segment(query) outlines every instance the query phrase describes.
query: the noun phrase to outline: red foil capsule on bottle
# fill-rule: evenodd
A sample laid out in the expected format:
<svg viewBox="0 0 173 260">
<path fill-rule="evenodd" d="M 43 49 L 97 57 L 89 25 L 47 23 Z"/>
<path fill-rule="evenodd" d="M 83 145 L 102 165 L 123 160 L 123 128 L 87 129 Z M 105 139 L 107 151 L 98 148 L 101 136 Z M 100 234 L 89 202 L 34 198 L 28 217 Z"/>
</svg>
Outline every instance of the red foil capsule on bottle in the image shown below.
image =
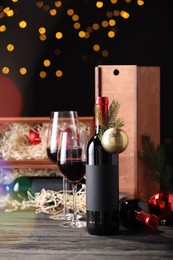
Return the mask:
<svg viewBox="0 0 173 260">
<path fill-rule="evenodd" d="M 159 222 L 159 220 L 157 216 L 153 214 L 147 213 L 146 212 L 141 210 L 140 212 L 137 212 L 136 217 L 137 220 L 142 223 L 146 226 L 150 228 L 150 229 L 154 229 L 158 226 Z"/>
</svg>

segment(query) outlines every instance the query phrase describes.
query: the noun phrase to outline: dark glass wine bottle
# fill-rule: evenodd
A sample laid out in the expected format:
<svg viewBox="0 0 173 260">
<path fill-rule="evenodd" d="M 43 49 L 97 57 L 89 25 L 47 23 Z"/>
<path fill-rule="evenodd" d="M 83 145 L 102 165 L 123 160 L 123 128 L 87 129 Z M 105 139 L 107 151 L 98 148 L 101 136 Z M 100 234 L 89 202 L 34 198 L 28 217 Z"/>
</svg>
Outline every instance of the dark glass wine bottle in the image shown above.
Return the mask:
<svg viewBox="0 0 173 260">
<path fill-rule="evenodd" d="M 100 126 L 100 122 L 98 117 L 96 115 L 96 122 L 95 133 L 93 137 L 89 140 L 87 147 L 86 174 L 86 205 L 87 225 L 87 229 L 89 234 L 98 235 L 113 235 L 118 233 L 119 229 L 119 186 L 118 177 L 118 154 L 116 153 L 112 154 L 105 151 L 101 143 L 99 136 Z M 108 111 L 108 97 L 96 97 L 96 109 L 99 107 L 101 114 L 102 119 L 106 118 Z"/>
<path fill-rule="evenodd" d="M 152 195 L 149 200 L 148 203 L 149 208 L 150 212 L 158 216 L 160 225 L 173 225 L 173 193 L 169 192 L 161 191 Z"/>
<path fill-rule="evenodd" d="M 121 198 L 119 202 L 120 202 L 120 218 L 121 224 L 125 227 L 129 229 L 134 229 L 132 230 L 138 229 L 145 226 L 151 229 L 155 229 L 158 225 L 159 224 L 159 220 L 157 216 L 153 214 L 150 213 L 147 203 L 140 199 L 136 198 L 135 198 L 123 197 L 125 198 Z"/>
<path fill-rule="evenodd" d="M 0 184 L 0 193 L 6 194 L 10 194 L 12 198 L 17 200 L 20 201 L 21 201 L 28 198 L 28 196 L 27 192 L 29 191 L 33 193 L 33 194 L 36 192 L 40 192 L 43 188 L 46 190 L 52 190 L 57 191 L 62 190 L 63 186 L 62 181 L 62 177 L 43 177 L 39 176 L 35 177 L 31 176 L 21 176 L 17 178 L 13 181 L 14 182 L 8 183 Z M 71 189 L 71 187 L 69 183 L 68 184 L 68 189 Z"/>
</svg>

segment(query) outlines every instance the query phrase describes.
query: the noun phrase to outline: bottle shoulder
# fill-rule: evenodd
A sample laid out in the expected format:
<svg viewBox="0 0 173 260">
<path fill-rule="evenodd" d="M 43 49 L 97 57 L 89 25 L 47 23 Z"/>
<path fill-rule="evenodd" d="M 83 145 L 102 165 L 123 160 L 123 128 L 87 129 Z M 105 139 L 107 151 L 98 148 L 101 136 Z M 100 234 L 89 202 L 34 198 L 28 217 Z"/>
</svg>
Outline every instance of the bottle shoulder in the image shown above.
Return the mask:
<svg viewBox="0 0 173 260">
<path fill-rule="evenodd" d="M 97 146 L 101 145 L 101 142 L 99 137 L 98 134 L 96 134 L 90 138 L 88 142 L 87 147 L 88 148 L 91 146 Z"/>
<path fill-rule="evenodd" d="M 121 198 L 119 202 L 120 204 L 120 208 L 121 210 L 125 210 L 138 211 L 142 210 L 146 212 L 149 212 L 149 210 L 148 206 L 146 202 L 138 198 L 132 198 L 125 197 Z"/>
</svg>

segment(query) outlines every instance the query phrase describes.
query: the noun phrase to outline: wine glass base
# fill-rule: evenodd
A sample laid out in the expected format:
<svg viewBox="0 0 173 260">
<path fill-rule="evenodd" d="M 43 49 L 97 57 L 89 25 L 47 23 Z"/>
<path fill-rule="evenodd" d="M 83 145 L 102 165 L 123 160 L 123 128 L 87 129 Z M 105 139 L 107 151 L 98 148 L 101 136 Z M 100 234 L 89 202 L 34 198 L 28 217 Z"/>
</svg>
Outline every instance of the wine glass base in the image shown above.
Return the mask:
<svg viewBox="0 0 173 260">
<path fill-rule="evenodd" d="M 54 215 L 49 216 L 50 219 L 57 220 L 68 221 L 72 220 L 73 216 L 73 214 L 71 213 L 67 213 L 65 217 L 64 214 L 60 214 Z M 77 217 L 78 221 L 80 219 L 82 219 L 82 215 L 78 214 L 77 213 Z"/>
<path fill-rule="evenodd" d="M 86 226 L 86 221 L 82 221 L 76 220 L 78 221 L 69 221 L 58 224 L 62 227 L 69 228 L 85 228 Z"/>
<path fill-rule="evenodd" d="M 53 215 L 49 216 L 49 218 L 54 220 L 65 221 L 66 219 L 64 215 L 65 214 L 56 214 L 58 215 Z"/>
<path fill-rule="evenodd" d="M 73 213 L 69 213 L 67 214 L 66 215 L 66 219 L 68 220 L 72 220 L 73 216 Z M 78 214 L 77 213 L 77 218 L 78 220 L 82 218 L 82 215 Z"/>
<path fill-rule="evenodd" d="M 86 221 L 79 221 L 75 222 L 73 220 L 70 224 L 70 227 L 73 228 L 82 228 L 86 227 Z"/>
</svg>

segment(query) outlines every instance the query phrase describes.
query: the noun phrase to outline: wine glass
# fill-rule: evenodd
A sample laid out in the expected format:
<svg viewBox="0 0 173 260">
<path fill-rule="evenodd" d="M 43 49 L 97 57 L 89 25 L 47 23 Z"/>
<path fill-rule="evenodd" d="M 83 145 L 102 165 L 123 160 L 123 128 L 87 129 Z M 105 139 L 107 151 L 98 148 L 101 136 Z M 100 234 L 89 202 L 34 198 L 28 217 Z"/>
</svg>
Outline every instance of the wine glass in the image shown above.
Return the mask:
<svg viewBox="0 0 173 260">
<path fill-rule="evenodd" d="M 72 187 L 73 195 L 73 215 L 72 219 L 68 222 L 64 223 L 63 226 L 67 227 L 78 228 L 86 226 L 86 222 L 80 220 L 77 216 L 77 206 L 76 199 L 77 185 L 84 176 L 85 174 L 85 166 L 86 162 L 85 151 L 85 147 L 80 141 L 80 129 L 77 111 L 63 111 L 62 114 L 62 122 L 66 127 L 62 130 L 60 132 L 57 159 L 57 163 L 62 174 L 67 178 L 70 183 Z"/>
<path fill-rule="evenodd" d="M 47 148 L 46 146 L 47 151 L 47 155 L 50 160 L 55 164 L 57 165 L 57 153 L 58 149 L 60 132 L 61 128 L 63 129 L 63 124 L 62 126 L 60 121 L 61 121 L 63 116 L 63 112 L 59 111 L 52 111 L 50 117 L 49 125 L 48 127 L 47 144 Z M 68 219 L 69 214 L 67 204 L 67 189 L 68 183 L 67 179 L 63 176 L 62 175 L 63 185 L 63 212 L 60 213 L 52 216 L 50 218 L 56 219 L 59 220 L 64 220 Z M 58 119 L 60 118 L 61 120 Z"/>
</svg>

